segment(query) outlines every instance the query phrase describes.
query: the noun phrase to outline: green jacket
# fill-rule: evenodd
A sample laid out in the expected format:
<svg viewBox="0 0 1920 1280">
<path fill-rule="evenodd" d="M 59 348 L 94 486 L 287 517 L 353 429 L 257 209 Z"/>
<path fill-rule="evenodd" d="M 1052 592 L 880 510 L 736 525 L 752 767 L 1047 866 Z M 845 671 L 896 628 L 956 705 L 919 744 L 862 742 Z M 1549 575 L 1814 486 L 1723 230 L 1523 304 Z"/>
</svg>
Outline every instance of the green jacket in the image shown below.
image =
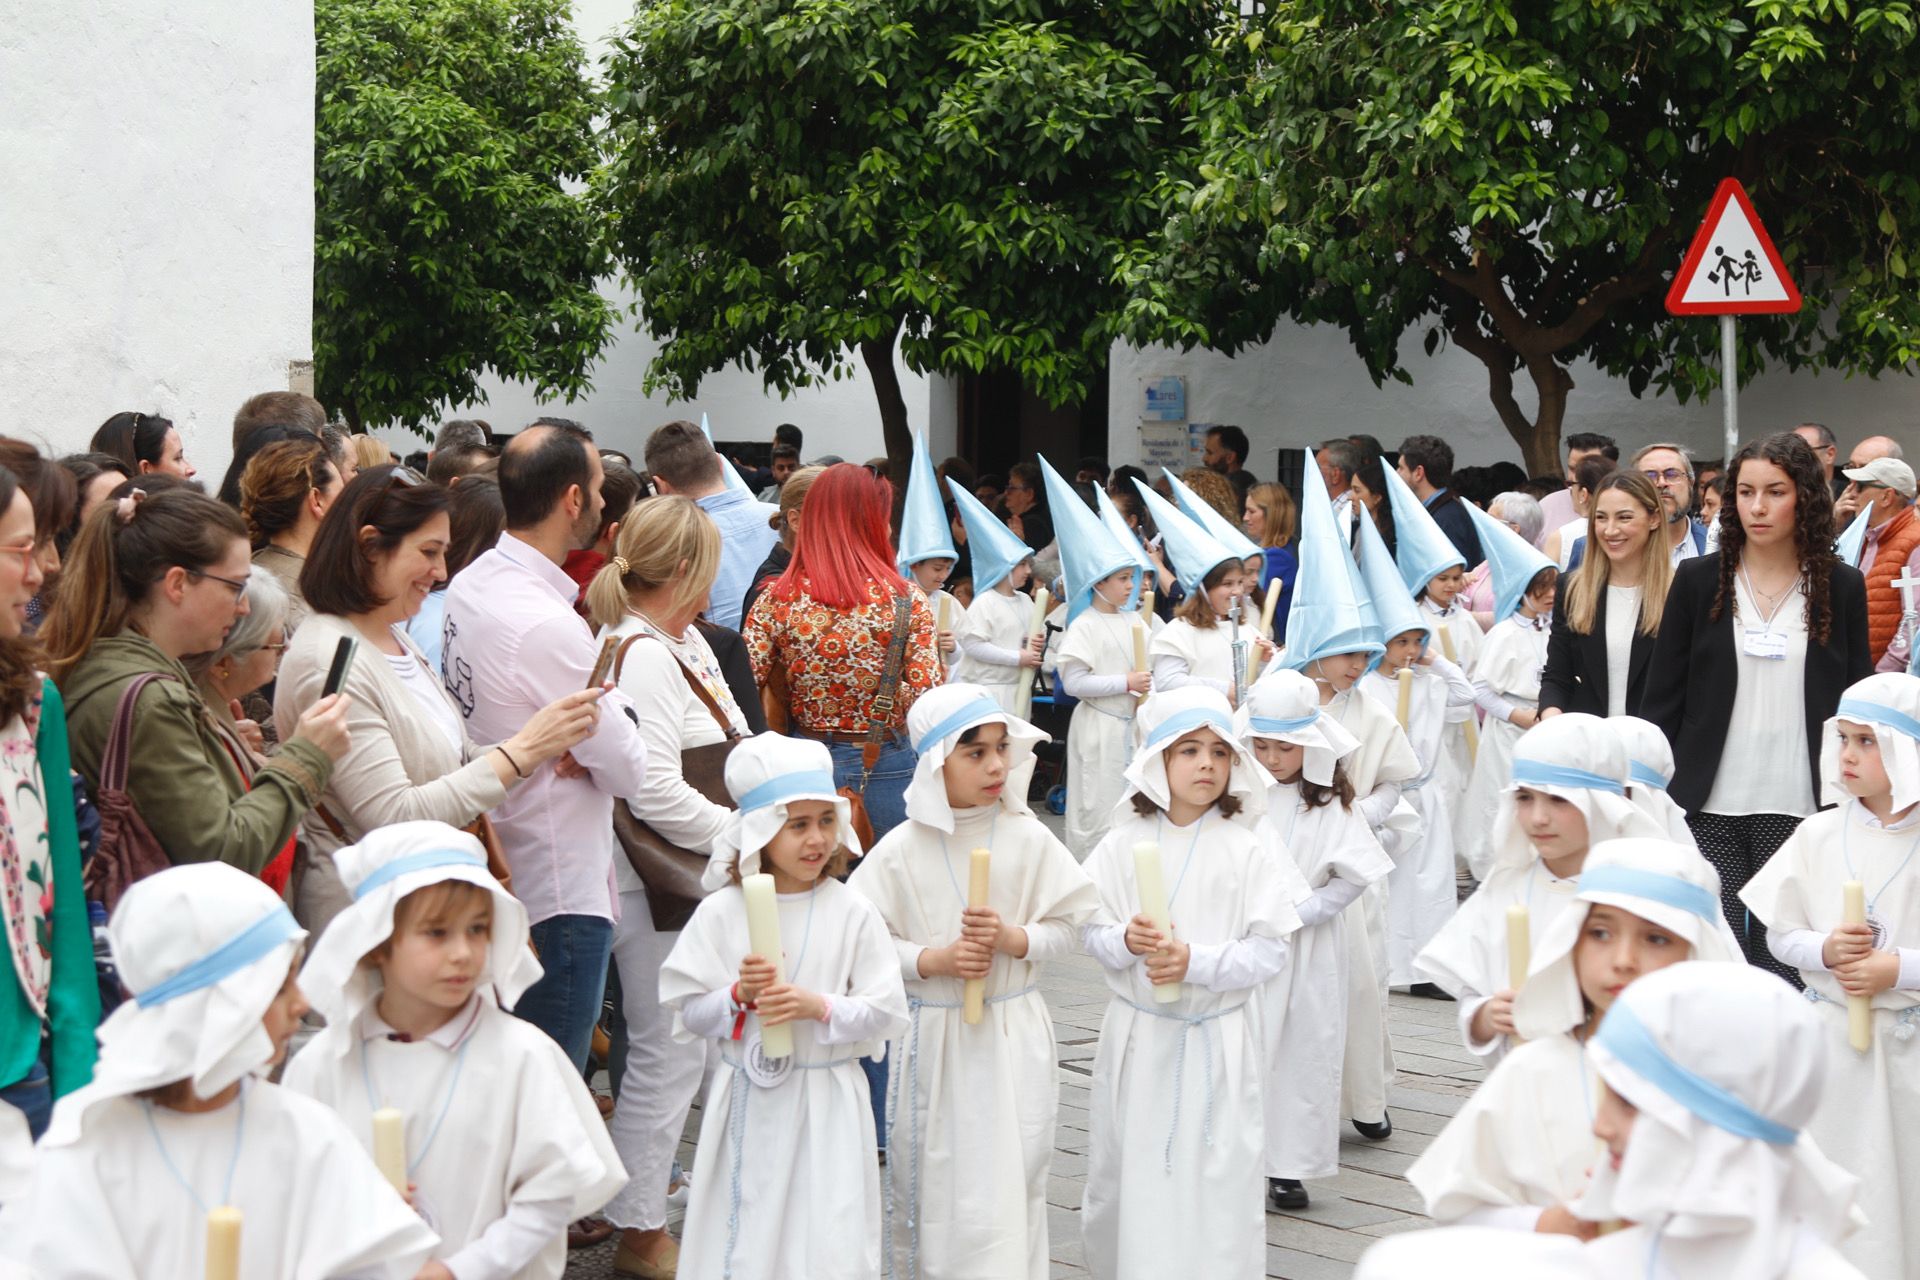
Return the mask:
<svg viewBox="0 0 1920 1280">
<path fill-rule="evenodd" d="M 60 693 L 50 680 L 42 683 L 44 698 L 36 743 L 47 814 L 47 832 L 53 856 L 52 967 L 46 1014 L 50 1028 L 52 1093 L 56 1099 L 90 1082 L 96 1054 L 95 1030 L 100 1020 L 100 1004 L 87 911 L 82 888 L 82 873 L 70 776 L 67 729 Z M 0 1084 L 12 1084 L 26 1077 L 39 1053 L 44 1029 L 10 965 L 5 967 L 5 980 L 0 981 Z"/>
<path fill-rule="evenodd" d="M 316 746 L 299 738 L 282 744 L 266 766 L 255 774 L 251 791 L 221 742 L 188 671 L 142 636 L 130 631 L 100 640 L 63 682 L 75 769 L 97 793 L 100 763 L 120 695 L 134 677 L 157 671 L 174 677 L 149 684 L 136 704 L 127 790 L 141 817 L 174 862 L 221 861 L 257 875 L 290 838 L 301 818 L 317 804 L 331 775 L 332 761 Z"/>
</svg>

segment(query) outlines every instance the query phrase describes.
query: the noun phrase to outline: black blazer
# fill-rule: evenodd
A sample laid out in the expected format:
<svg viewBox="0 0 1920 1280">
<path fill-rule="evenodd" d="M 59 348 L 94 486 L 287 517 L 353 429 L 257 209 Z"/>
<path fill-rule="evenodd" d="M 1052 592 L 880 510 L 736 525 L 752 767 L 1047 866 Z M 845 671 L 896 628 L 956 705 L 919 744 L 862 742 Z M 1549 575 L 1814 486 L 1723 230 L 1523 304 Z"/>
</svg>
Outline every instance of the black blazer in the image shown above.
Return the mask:
<svg viewBox="0 0 1920 1280">
<path fill-rule="evenodd" d="M 1691 815 L 1705 805 L 1719 768 L 1737 687 L 1737 665 L 1733 610 L 1729 604 L 1718 623 L 1708 617 L 1718 584 L 1719 555 L 1686 559 L 1676 570 L 1655 644 L 1642 703 L 1642 715 L 1660 726 L 1672 746 L 1677 768 L 1668 793 Z M 1820 737 L 1825 720 L 1833 715 L 1846 688 L 1873 672 L 1868 643 L 1865 583 L 1862 574 L 1847 565 L 1835 564 L 1830 576 L 1831 622 L 1829 641 L 1825 646 L 1808 645 L 1804 671 L 1804 728 L 1815 795 L 1819 794 Z M 1742 744 L 1748 750 L 1765 749 L 1765 744 Z"/>
<path fill-rule="evenodd" d="M 1570 575 L 1562 575 L 1556 595 L 1545 667 L 1542 674 L 1539 707 L 1607 716 L 1609 700 L 1606 624 L 1607 596 L 1604 589 L 1598 601 L 1591 634 L 1578 634 L 1568 625 L 1565 604 Z M 1654 650 L 1654 638 L 1636 630 L 1632 637 L 1625 708 L 1628 715 L 1641 715 L 1648 665 Z"/>
</svg>

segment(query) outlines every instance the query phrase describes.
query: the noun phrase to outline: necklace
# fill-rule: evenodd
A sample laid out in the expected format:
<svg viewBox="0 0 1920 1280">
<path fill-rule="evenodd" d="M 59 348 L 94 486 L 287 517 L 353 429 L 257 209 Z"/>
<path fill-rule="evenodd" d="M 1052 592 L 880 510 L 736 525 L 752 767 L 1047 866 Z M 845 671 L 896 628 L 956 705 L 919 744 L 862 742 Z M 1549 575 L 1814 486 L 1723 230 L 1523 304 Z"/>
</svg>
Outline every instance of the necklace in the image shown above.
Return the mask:
<svg viewBox="0 0 1920 1280">
<path fill-rule="evenodd" d="M 951 885 L 963 908 L 968 906 L 967 896 L 959 886 L 947 843 L 947 833 L 941 832 L 940 837 L 943 855 L 943 859 Z M 994 833 L 997 829 L 1000 806 L 995 805 L 996 811 L 989 827 L 989 835 L 985 847 L 991 850 L 994 845 Z"/>
<path fill-rule="evenodd" d="M 210 1207 L 181 1172 L 173 1160 L 162 1138 L 154 1117 L 154 1104 L 149 1100 L 142 1099 L 142 1106 L 150 1133 L 167 1172 L 186 1193 L 203 1215 L 210 1211 Z M 232 1152 L 218 1205 L 232 1205 L 231 1192 L 243 1143 L 246 1097 L 246 1090 L 244 1085 L 236 1101 L 236 1112 Z"/>
<path fill-rule="evenodd" d="M 410 1178 L 424 1161 L 435 1141 L 452 1103 L 472 1039 L 471 1033 L 462 1042 L 456 1055 L 454 1065 L 433 1123 L 417 1155 L 408 1160 L 407 1167 Z M 361 1061 L 363 1078 L 370 1112 L 380 1110 L 372 1077 L 366 1039 L 361 1041 Z"/>
<path fill-rule="evenodd" d="M 1874 949 L 1879 950 L 1887 940 L 1888 932 L 1877 912 L 1877 901 L 1905 870 L 1920 848 L 1920 835 L 1916 835 L 1900 863 L 1868 900 L 1866 910 L 1867 922 L 1872 932 Z M 1850 853 L 1850 836 L 1853 822 L 1843 816 L 1842 827 L 1842 849 L 1849 880 L 1858 880 Z"/>
<path fill-rule="evenodd" d="M 1169 913 L 1173 903 L 1176 899 L 1194 859 L 1195 852 L 1207 818 L 1212 811 L 1211 808 L 1201 814 L 1195 825 L 1194 833 L 1185 859 L 1168 896 Z M 1165 816 L 1164 811 L 1158 820 L 1156 830 L 1156 839 L 1164 834 Z"/>
<path fill-rule="evenodd" d="M 787 976 L 787 983 L 796 984 L 810 944 L 811 930 L 819 885 L 817 880 L 808 892 L 807 910 L 801 942 L 790 971 Z"/>
</svg>

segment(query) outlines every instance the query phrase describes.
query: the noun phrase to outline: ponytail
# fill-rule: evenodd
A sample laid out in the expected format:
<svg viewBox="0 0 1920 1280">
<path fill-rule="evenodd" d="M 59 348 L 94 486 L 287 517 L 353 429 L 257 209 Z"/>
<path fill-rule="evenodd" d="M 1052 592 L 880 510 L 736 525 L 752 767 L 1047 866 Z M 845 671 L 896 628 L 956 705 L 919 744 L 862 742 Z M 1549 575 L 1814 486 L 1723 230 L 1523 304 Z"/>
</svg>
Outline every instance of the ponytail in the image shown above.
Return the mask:
<svg viewBox="0 0 1920 1280">
<path fill-rule="evenodd" d="M 718 570 L 723 541 L 716 525 L 696 503 L 684 496 L 672 495 L 648 499 L 635 505 L 621 525 L 615 552 L 589 583 L 585 597 L 591 619 L 602 628 L 612 629 L 627 615 L 633 591 L 679 583 L 671 603 L 676 612 L 708 595 Z"/>
</svg>

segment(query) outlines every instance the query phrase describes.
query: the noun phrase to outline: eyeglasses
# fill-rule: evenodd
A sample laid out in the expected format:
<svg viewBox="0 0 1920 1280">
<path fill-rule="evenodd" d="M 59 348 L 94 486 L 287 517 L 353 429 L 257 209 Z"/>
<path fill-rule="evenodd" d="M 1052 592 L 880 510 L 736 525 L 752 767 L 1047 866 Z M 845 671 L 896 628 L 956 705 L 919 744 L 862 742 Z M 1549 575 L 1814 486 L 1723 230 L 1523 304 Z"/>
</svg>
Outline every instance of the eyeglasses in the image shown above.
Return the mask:
<svg viewBox="0 0 1920 1280">
<path fill-rule="evenodd" d="M 263 644 L 257 647 L 262 651 L 272 652 L 277 655 L 284 653 L 290 646 L 288 642 L 275 643 Z"/>
<path fill-rule="evenodd" d="M 243 598 L 248 586 L 247 579 L 236 580 L 203 571 L 193 570 L 188 570 L 189 574 L 194 577 L 211 580 L 222 584 L 232 590 L 236 602 Z"/>
<path fill-rule="evenodd" d="M 1654 483 L 1677 483 L 1690 478 L 1685 471 L 1674 468 L 1667 468 L 1663 470 L 1646 470 L 1642 473 L 1645 478 Z"/>
</svg>

